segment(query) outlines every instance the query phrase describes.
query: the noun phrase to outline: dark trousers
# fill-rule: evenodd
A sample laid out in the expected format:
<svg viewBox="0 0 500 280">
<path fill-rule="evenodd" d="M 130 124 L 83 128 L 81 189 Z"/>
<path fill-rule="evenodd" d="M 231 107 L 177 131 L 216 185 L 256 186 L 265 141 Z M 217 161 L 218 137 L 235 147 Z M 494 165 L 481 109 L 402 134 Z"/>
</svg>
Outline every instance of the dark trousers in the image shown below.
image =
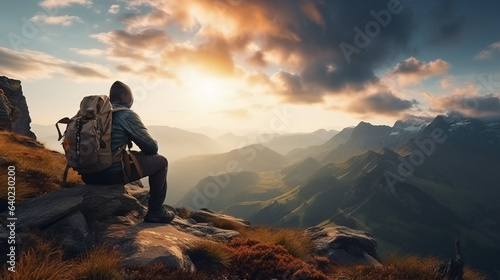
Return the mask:
<svg viewBox="0 0 500 280">
<path fill-rule="evenodd" d="M 164 156 L 158 155 L 149 155 L 136 151 L 132 151 L 142 169 L 143 177 L 149 176 L 150 193 L 149 202 L 148 202 L 150 210 L 157 210 L 161 208 L 164 201 L 165 201 L 167 190 L 167 181 L 168 161 Z M 89 184 L 126 184 L 141 179 L 141 177 L 133 164 L 132 163 L 131 174 L 127 179 L 122 172 L 111 174 L 94 174 L 97 175 L 106 175 L 104 176 L 82 176 L 82 179 Z"/>
</svg>

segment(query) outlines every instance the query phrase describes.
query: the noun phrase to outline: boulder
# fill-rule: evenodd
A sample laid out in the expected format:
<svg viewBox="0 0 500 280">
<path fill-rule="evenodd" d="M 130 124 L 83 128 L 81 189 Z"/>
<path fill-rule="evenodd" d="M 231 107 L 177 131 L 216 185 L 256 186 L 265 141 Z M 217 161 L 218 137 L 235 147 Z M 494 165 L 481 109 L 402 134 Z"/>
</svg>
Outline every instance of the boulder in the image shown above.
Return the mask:
<svg viewBox="0 0 500 280">
<path fill-rule="evenodd" d="M 349 266 L 354 265 L 367 265 L 382 266 L 378 260 L 377 247 L 377 241 L 367 232 L 352 229 L 347 227 L 338 226 L 336 227 L 328 227 L 324 228 L 314 227 L 306 229 L 306 234 L 310 237 L 313 243 L 313 249 L 316 254 L 323 256 L 328 257 L 330 261 L 336 264 Z"/>
<path fill-rule="evenodd" d="M 227 241 L 240 235 L 238 231 L 216 228 L 212 223 L 208 222 L 208 217 L 222 217 L 227 220 L 244 221 L 234 217 L 215 213 L 207 209 L 199 211 L 197 223 L 194 219 L 186 220 L 176 215 L 171 224 L 160 224 L 143 222 L 143 218 L 147 210 L 146 206 L 149 195 L 148 191 L 134 183 L 126 185 L 86 185 L 60 190 L 38 197 L 26 200 L 19 204 L 16 210 L 17 224 L 17 233 L 21 241 L 32 232 L 37 232 L 55 239 L 62 247 L 67 257 L 74 257 L 98 244 L 105 244 L 118 248 L 123 255 L 125 265 L 141 265 L 161 262 L 170 267 L 193 271 L 194 266 L 190 259 L 185 253 L 188 248 L 200 240 Z M 8 239 L 8 232 L 5 227 L 7 220 L 7 212 L 2 212 L 0 216 L 0 239 Z M 176 211 L 171 207 L 164 205 L 165 210 Z"/>
<path fill-rule="evenodd" d="M 0 129 L 3 129 L 11 131 L 36 139 L 35 135 L 31 130 L 30 124 L 31 120 L 25 96 L 22 91 L 21 81 L 8 78 L 4 76 L 0 76 L 0 89 L 3 94 L 0 93 Z"/>
<path fill-rule="evenodd" d="M 16 233 L 21 239 L 33 232 L 38 232 L 54 238 L 60 243 L 68 256 L 75 256 L 101 242 L 103 234 L 111 224 L 133 225 L 141 221 L 147 209 L 133 196 L 128 193 L 129 188 L 137 196 L 145 196 L 138 191 L 136 186 L 110 185 L 106 186 L 100 185 L 83 185 L 73 188 L 63 189 L 38 197 L 26 200 L 18 204 L 16 208 Z M 2 212 L 0 216 L 1 223 L 4 227 L 7 223 L 7 212 Z"/>
</svg>

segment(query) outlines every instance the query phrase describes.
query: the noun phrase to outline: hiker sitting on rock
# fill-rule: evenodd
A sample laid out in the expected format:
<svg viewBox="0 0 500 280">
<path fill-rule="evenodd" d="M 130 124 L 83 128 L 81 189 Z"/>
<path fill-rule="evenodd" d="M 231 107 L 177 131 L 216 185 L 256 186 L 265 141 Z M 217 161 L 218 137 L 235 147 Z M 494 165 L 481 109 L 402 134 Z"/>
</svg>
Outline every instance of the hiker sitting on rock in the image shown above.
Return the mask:
<svg viewBox="0 0 500 280">
<path fill-rule="evenodd" d="M 133 97 L 131 89 L 125 84 L 117 80 L 111 87 L 109 97 L 114 111 L 112 115 L 111 148 L 113 155 L 120 153 L 119 149 L 125 147 L 127 143 L 134 142 L 141 150 L 140 152 L 136 151 L 130 151 L 137 160 L 129 161 L 128 159 L 113 163 L 110 167 L 101 172 L 88 174 L 82 174 L 82 178 L 85 183 L 92 184 L 124 184 L 138 180 L 149 175 L 150 194 L 149 201 L 149 209 L 143 221 L 158 223 L 167 223 L 171 222 L 173 218 L 173 214 L 165 212 L 162 206 L 166 196 L 167 188 L 167 182 L 166 178 L 168 166 L 168 162 L 165 157 L 157 154 L 158 150 L 157 142 L 153 140 L 147 129 L 137 114 L 129 108 L 133 105 Z M 141 168 L 136 168 L 137 163 Z"/>
</svg>

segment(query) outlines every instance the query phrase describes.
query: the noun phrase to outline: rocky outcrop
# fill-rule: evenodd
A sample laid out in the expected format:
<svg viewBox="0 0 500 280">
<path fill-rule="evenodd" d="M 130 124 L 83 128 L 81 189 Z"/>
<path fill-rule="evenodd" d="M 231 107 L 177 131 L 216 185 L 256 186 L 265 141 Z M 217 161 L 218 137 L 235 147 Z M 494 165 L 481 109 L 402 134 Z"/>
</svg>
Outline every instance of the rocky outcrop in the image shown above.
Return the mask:
<svg viewBox="0 0 500 280">
<path fill-rule="evenodd" d="M 77 255 L 97 244 L 103 243 L 117 247 L 123 252 L 125 264 L 146 264 L 158 262 L 162 262 L 169 266 L 191 270 L 195 267 L 184 252 L 190 246 L 201 240 L 227 241 L 239 235 L 236 231 L 217 228 L 205 219 L 182 219 L 177 214 L 172 224 L 155 224 L 143 222 L 143 218 L 147 210 L 146 205 L 149 192 L 139 186 L 130 184 L 125 186 L 121 185 L 84 185 L 68 189 L 64 189 L 31 199 L 26 200 L 19 204 L 16 210 L 17 224 L 16 234 L 19 243 L 32 232 L 37 232 L 51 237 L 59 242 L 69 258 Z M 8 232 L 5 226 L 7 222 L 7 212 L 2 212 L 0 216 L 1 223 L 0 232 L 1 246 L 7 245 Z M 197 217 L 207 217 L 205 210 L 199 215 L 196 211 L 192 214 Z"/>
<path fill-rule="evenodd" d="M 31 130 L 30 124 L 31 120 L 25 96 L 22 91 L 21 81 L 8 78 L 4 76 L 0 76 L 0 130 L 6 130 L 15 132 L 36 139 L 35 135 Z"/>
<path fill-rule="evenodd" d="M 306 232 L 313 242 L 314 246 L 313 250 L 316 254 L 328 257 L 331 262 L 340 265 L 365 265 L 382 266 L 378 260 L 377 249 L 377 242 L 369 233 L 341 226 L 336 227 L 330 227 L 322 228 L 316 227 L 308 228 Z"/>
<path fill-rule="evenodd" d="M 68 257 L 74 257 L 98 244 L 105 244 L 118 248 L 122 252 L 125 265 L 141 265 L 161 262 L 168 266 L 191 271 L 195 268 L 186 251 L 200 240 L 211 240 L 217 242 L 225 242 L 241 235 L 238 231 L 215 227 L 229 225 L 238 229 L 250 226 L 247 221 L 230 216 L 203 209 L 191 212 L 187 215 L 180 210 L 164 205 L 165 209 L 175 214 L 174 220 L 169 224 L 158 224 L 142 222 L 147 209 L 146 204 L 148 200 L 149 191 L 137 185 L 129 184 L 127 185 L 86 185 L 60 190 L 21 202 L 16 208 L 16 232 L 17 244 L 21 244 L 33 232 L 43 236 L 49 236 L 59 243 Z M 326 228 L 310 228 L 306 230 L 314 245 L 314 253 L 328 257 L 334 263 L 341 265 L 381 265 L 377 260 L 376 242 L 368 233 L 344 227 L 328 227 Z M 8 212 L 2 212 L 0 216 L 0 250 L 5 252 L 9 233 L 6 226 L 8 222 Z M 5 254 L 0 256 L 0 261 L 4 262 Z"/>
</svg>

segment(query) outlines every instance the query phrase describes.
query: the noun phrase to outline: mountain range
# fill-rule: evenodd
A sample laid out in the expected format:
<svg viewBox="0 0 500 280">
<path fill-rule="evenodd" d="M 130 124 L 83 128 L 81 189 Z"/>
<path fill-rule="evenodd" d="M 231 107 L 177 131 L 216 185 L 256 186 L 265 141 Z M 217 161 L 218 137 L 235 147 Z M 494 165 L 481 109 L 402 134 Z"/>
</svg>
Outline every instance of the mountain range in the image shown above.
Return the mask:
<svg viewBox="0 0 500 280">
<path fill-rule="evenodd" d="M 261 168 L 242 166 L 238 173 L 232 172 L 203 178 L 180 201 L 183 205 L 192 206 L 194 199 L 202 198 L 210 208 L 249 219 L 252 223 L 291 227 L 302 226 L 343 225 L 371 232 L 379 242 L 381 251 L 397 250 L 422 254 L 449 255 L 450 244 L 456 239 L 462 240 L 464 253 L 468 261 L 475 266 L 491 273 L 498 273 L 498 261 L 500 253 L 500 221 L 498 217 L 500 192 L 500 122 L 485 122 L 475 119 L 453 115 L 449 116 L 439 116 L 432 120 L 416 119 L 396 122 L 394 126 L 376 126 L 363 122 L 352 128 L 346 128 L 321 145 L 296 149 L 281 157 L 268 148 L 254 155 Z M 225 183 L 212 191 L 210 182 L 221 182 L 225 178 Z M 239 160 L 227 154 L 223 161 Z M 210 160 L 220 166 L 221 162 Z"/>
</svg>

